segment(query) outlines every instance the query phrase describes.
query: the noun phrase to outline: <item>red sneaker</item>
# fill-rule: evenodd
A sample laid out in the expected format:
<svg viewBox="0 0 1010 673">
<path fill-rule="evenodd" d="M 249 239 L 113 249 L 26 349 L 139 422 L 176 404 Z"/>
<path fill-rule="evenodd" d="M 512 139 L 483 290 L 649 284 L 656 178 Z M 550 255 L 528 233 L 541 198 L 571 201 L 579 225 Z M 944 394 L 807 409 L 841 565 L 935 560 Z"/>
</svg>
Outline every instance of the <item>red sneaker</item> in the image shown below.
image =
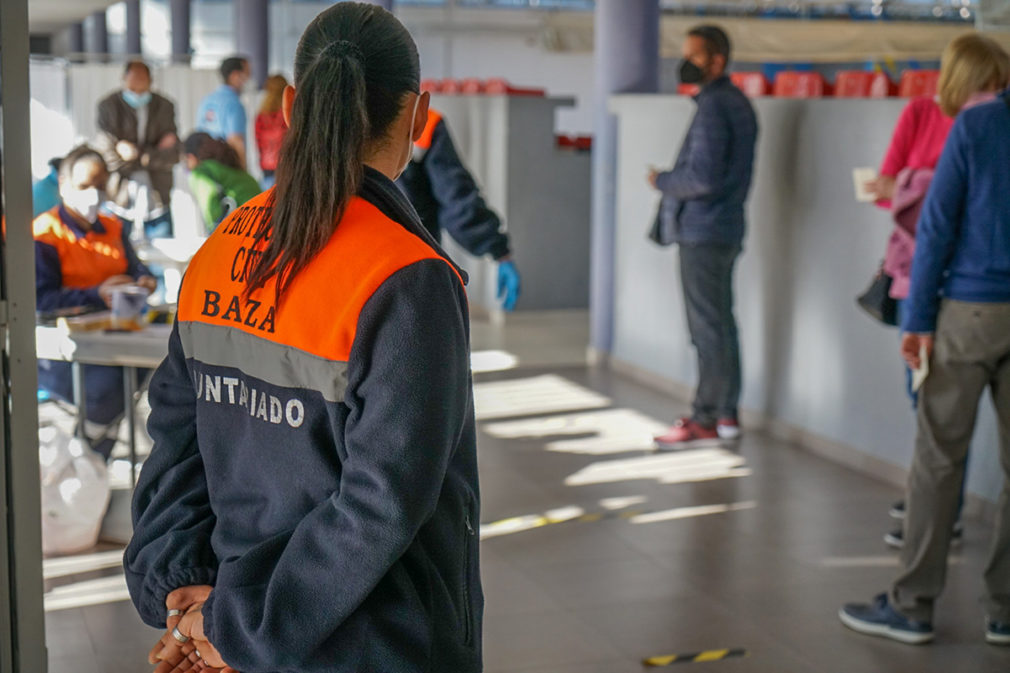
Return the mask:
<svg viewBox="0 0 1010 673">
<path fill-rule="evenodd" d="M 705 428 L 692 420 L 686 418 L 680 420 L 663 435 L 654 438 L 657 448 L 664 450 L 674 450 L 707 446 L 717 446 L 721 442 L 719 434 L 716 428 Z"/>
<path fill-rule="evenodd" d="M 737 419 L 719 419 L 716 427 L 719 437 L 726 440 L 738 440 L 741 436 L 741 428 Z"/>
</svg>

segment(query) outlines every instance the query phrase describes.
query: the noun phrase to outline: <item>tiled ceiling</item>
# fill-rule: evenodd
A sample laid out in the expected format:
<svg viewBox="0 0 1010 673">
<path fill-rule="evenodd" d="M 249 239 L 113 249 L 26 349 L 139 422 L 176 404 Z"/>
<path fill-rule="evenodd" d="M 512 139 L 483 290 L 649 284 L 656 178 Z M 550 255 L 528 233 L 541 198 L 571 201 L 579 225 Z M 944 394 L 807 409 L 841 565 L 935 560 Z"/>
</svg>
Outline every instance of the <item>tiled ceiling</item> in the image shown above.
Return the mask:
<svg viewBox="0 0 1010 673">
<path fill-rule="evenodd" d="M 111 5 L 116 4 L 115 0 L 28 0 L 29 14 L 29 28 L 32 33 L 50 33 L 61 29 L 71 24 L 82 20 L 94 12 L 105 9 Z"/>
</svg>

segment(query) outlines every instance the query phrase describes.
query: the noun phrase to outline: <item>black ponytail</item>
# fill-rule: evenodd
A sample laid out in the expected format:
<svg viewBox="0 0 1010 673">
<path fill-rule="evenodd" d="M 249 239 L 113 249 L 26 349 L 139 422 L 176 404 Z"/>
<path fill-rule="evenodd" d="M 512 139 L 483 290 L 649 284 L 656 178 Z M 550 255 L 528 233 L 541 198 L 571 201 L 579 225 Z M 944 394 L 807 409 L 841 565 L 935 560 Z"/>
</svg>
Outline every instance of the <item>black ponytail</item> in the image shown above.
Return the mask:
<svg viewBox="0 0 1010 673">
<path fill-rule="evenodd" d="M 307 28 L 299 43 L 295 61 L 295 98 L 290 124 L 281 149 L 269 226 L 261 229 L 256 238 L 257 245 L 263 245 L 263 253 L 248 279 L 247 293 L 263 286 L 277 275 L 277 300 L 291 281 L 326 245 L 351 199 L 357 194 L 363 180 L 365 152 L 370 143 L 382 139 L 400 112 L 405 93 L 419 91 L 419 62 L 416 47 L 405 28 L 389 13 L 377 6 L 344 1 L 323 11 Z"/>
</svg>

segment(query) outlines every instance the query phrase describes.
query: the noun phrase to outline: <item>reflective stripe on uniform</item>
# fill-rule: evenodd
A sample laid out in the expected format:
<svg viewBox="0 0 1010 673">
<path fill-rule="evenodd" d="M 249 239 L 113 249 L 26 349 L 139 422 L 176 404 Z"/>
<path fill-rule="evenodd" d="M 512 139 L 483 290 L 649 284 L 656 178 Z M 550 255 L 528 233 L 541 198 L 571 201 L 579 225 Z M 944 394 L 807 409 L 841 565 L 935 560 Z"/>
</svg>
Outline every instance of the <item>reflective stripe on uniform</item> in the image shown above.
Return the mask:
<svg viewBox="0 0 1010 673">
<path fill-rule="evenodd" d="M 248 375 L 277 386 L 307 388 L 319 392 L 327 402 L 342 402 L 347 385 L 347 362 L 327 360 L 291 347 L 231 328 L 197 322 L 180 322 L 177 327 L 185 356 L 210 365 L 239 369 Z"/>
</svg>

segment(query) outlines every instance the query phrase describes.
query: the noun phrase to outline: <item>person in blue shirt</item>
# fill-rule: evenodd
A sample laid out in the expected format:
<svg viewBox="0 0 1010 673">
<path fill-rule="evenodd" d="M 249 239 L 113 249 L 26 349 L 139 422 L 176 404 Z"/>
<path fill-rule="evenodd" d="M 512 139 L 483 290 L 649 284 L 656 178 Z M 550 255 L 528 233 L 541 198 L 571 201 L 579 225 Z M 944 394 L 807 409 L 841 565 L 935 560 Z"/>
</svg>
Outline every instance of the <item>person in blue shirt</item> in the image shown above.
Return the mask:
<svg viewBox="0 0 1010 673">
<path fill-rule="evenodd" d="M 749 101 L 727 76 L 731 47 L 726 32 L 715 26 L 700 26 L 690 30 L 684 44 L 680 74 L 682 82 L 702 87 L 696 97 L 697 109 L 672 171 L 651 171 L 648 182 L 663 195 L 660 215 L 650 237 L 660 245 L 679 244 L 681 279 L 689 331 L 698 356 L 699 380 L 691 416 L 682 419 L 656 440 L 658 449 L 677 449 L 739 438 L 738 404 L 741 388 L 741 371 L 739 341 L 733 309 L 733 274 L 736 261 L 741 252 L 745 229 L 745 203 L 751 184 L 757 132 L 756 116 Z"/>
<path fill-rule="evenodd" d="M 433 109 L 429 109 L 425 131 L 414 144 L 412 159 L 397 182 L 416 210 L 425 228 L 436 241 L 440 240 L 442 230 L 475 257 L 489 255 L 498 263 L 497 294 L 505 311 L 514 310 L 521 291 L 520 275 L 512 257 L 509 238 L 497 214 L 487 206 L 473 177 L 463 164 L 456 150 L 443 116 Z"/>
<path fill-rule="evenodd" d="M 57 157 L 49 161 L 50 172 L 43 178 L 34 182 L 32 190 L 33 204 L 33 217 L 37 217 L 41 214 L 50 210 L 60 204 L 59 187 L 59 168 L 62 158 Z"/>
<path fill-rule="evenodd" d="M 984 571 L 987 643 L 1010 646 L 1010 210 L 1007 196 L 1010 192 L 1010 97 L 1004 92 L 997 101 L 963 111 L 956 119 L 941 156 L 918 223 L 907 308 L 902 326 L 902 356 L 912 369 L 928 372 L 919 392 L 915 451 L 906 494 L 905 539 L 898 576 L 887 593 L 880 593 L 871 604 L 846 604 L 839 612 L 842 622 L 854 630 L 915 645 L 934 639 L 932 621 L 935 603 L 943 588 L 948 555 L 968 453 L 980 399 L 988 387 L 999 419 L 999 449 L 1004 482 L 989 560 Z"/>
<path fill-rule="evenodd" d="M 219 88 L 204 98 L 199 107 L 197 115 L 196 130 L 226 142 L 237 151 L 242 166 L 246 167 L 246 138 L 247 120 L 246 111 L 241 101 L 240 96 L 251 77 L 250 65 L 246 57 L 234 56 L 224 60 L 219 68 L 223 81 Z"/>
</svg>

